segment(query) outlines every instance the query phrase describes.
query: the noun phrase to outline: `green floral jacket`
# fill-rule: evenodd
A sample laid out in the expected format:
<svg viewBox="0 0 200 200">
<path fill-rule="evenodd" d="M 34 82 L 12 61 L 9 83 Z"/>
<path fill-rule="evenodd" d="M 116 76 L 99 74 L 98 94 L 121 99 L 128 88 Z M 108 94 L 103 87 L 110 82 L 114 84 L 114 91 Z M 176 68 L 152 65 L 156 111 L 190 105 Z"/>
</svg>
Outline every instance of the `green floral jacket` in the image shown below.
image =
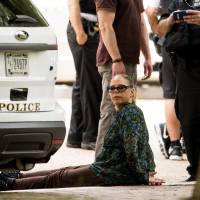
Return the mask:
<svg viewBox="0 0 200 200">
<path fill-rule="evenodd" d="M 151 148 L 149 144 L 149 137 L 148 132 L 142 111 L 134 104 L 127 104 L 117 115 L 106 135 L 104 141 L 103 149 L 99 156 L 97 157 L 95 162 L 91 164 L 90 169 L 98 176 L 104 180 L 105 184 L 110 185 L 148 184 L 149 172 L 155 170 L 155 166 L 153 154 Z"/>
</svg>

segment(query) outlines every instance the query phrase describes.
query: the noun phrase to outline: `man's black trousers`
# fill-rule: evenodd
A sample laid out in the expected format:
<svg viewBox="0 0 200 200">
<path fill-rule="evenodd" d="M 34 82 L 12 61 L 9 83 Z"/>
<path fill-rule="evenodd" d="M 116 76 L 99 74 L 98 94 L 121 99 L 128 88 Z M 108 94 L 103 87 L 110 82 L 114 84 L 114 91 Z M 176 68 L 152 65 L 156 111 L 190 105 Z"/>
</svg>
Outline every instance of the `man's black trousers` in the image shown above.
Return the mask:
<svg viewBox="0 0 200 200">
<path fill-rule="evenodd" d="M 98 72 L 96 65 L 96 53 L 98 45 L 99 37 L 98 32 L 93 36 L 88 35 L 88 41 L 82 46 L 78 45 L 76 41 L 76 36 L 74 31 L 70 23 L 68 25 L 67 33 L 69 45 L 73 56 L 76 72 L 76 80 L 73 86 L 72 97 L 72 112 L 71 116 L 70 129 L 68 135 L 68 143 L 86 143 L 95 142 L 97 135 L 98 125 L 100 114 L 100 105 L 102 93 L 101 78 Z"/>
<path fill-rule="evenodd" d="M 176 112 L 178 117 L 180 121 L 184 139 L 186 147 L 187 155 L 190 165 L 187 169 L 190 175 L 196 176 L 200 155 L 200 67 L 194 67 L 193 65 L 185 66 L 183 65 L 178 67 L 177 72 L 177 92 L 175 104 L 176 108 Z"/>
</svg>

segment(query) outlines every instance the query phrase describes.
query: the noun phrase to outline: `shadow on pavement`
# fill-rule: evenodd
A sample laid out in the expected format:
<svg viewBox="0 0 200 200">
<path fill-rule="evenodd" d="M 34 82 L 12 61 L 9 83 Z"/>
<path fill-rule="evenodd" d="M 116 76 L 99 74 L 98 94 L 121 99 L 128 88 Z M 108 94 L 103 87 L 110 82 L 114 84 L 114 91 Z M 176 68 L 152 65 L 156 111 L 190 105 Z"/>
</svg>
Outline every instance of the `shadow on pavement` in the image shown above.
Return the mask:
<svg viewBox="0 0 200 200">
<path fill-rule="evenodd" d="M 35 199 L 40 200 L 78 200 L 81 199 L 75 196 L 76 195 L 67 194 L 49 193 L 22 193 L 17 193 L 13 192 L 15 193 L 0 193 L 0 200 L 37 200 Z M 89 198 L 84 198 L 84 200 L 93 200 L 93 198 L 87 197 Z"/>
</svg>

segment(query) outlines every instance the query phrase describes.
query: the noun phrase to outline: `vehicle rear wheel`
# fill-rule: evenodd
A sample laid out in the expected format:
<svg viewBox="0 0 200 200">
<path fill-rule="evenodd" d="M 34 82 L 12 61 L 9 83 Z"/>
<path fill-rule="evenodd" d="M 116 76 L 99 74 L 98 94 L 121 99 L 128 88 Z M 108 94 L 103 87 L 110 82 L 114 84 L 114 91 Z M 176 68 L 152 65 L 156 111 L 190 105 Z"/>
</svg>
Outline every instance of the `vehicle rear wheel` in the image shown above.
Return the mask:
<svg viewBox="0 0 200 200">
<path fill-rule="evenodd" d="M 25 161 L 20 159 L 16 159 L 16 168 L 20 170 L 21 171 L 27 171 L 32 169 L 35 165 L 35 163 L 28 163 Z"/>
<path fill-rule="evenodd" d="M 23 159 L 13 159 L 13 160 L 6 162 L 8 163 L 2 164 L 0 166 L 0 171 L 9 172 L 13 172 L 26 171 L 30 170 L 35 166 L 35 162 L 31 162 Z"/>
</svg>

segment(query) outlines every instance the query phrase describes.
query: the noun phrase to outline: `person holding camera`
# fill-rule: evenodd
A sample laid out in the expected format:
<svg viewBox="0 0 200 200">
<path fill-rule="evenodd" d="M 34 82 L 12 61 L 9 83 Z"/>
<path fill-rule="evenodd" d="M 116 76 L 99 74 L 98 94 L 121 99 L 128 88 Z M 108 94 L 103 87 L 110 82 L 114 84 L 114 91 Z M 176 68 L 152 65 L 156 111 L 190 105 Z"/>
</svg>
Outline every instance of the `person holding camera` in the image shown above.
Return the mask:
<svg viewBox="0 0 200 200">
<path fill-rule="evenodd" d="M 94 150 L 95 148 L 96 141 L 98 129 L 98 125 L 100 114 L 100 105 L 102 93 L 101 78 L 98 72 L 96 65 L 96 53 L 98 45 L 99 40 L 99 36 L 97 20 L 96 11 L 94 0 L 69 0 L 69 19 L 70 19 L 67 30 L 67 35 L 69 44 L 72 54 L 74 61 L 76 73 L 76 79 L 73 85 L 72 96 L 72 109 L 70 126 L 68 134 L 67 142 L 67 146 L 73 148 L 81 148 L 85 149 Z"/>
<path fill-rule="evenodd" d="M 176 82 L 176 76 L 175 69 L 171 61 L 170 55 L 163 46 L 164 37 L 160 37 L 158 36 L 157 45 L 159 45 L 161 48 L 162 63 L 160 71 L 160 80 L 162 87 L 163 91 L 165 114 L 166 124 L 160 123 L 162 124 L 155 125 L 155 130 L 158 136 L 159 141 L 162 153 L 165 157 L 171 160 L 183 160 L 183 155 L 182 157 L 183 152 L 182 147 L 180 142 L 181 134 L 180 124 L 175 113 L 175 109 L 174 104 L 175 100 Z M 160 22 L 169 16 L 168 11 L 168 7 L 172 0 L 153 0 L 150 1 L 146 10 L 146 13 L 152 30 L 155 34 L 159 35 L 158 32 L 158 26 Z"/>
<path fill-rule="evenodd" d="M 98 186 L 133 185 L 162 185 L 164 181 L 156 177 L 154 158 L 149 142 L 149 137 L 148 132 L 143 114 L 140 108 L 136 106 L 135 102 L 136 92 L 127 75 L 115 75 L 112 79 L 107 89 L 111 98 L 112 102 L 117 113 L 113 122 L 109 128 L 105 138 L 103 148 L 101 152 L 94 163 L 86 165 L 71 167 L 66 167 L 61 169 L 31 173 L 19 174 L 17 178 L 9 177 L 9 174 L 1 173 L 0 176 L 0 191 L 5 190 L 18 190 L 25 189 L 48 188 L 71 187 Z"/>
<path fill-rule="evenodd" d="M 169 7 L 169 17 L 168 17 L 160 22 L 158 27 L 158 31 L 160 35 L 166 35 L 166 40 L 164 45 L 166 49 L 171 55 L 173 59 L 173 63 L 176 68 L 176 79 L 177 87 L 175 103 L 175 108 L 177 116 L 180 121 L 183 135 L 186 147 L 186 151 L 188 160 L 190 165 L 186 168 L 190 176 L 187 180 L 192 181 L 196 180 L 197 174 L 198 165 L 200 156 L 200 109 L 200 59 L 199 55 L 200 49 L 200 2 L 199 0 L 190 1 L 192 0 L 174 0 Z"/>
</svg>

